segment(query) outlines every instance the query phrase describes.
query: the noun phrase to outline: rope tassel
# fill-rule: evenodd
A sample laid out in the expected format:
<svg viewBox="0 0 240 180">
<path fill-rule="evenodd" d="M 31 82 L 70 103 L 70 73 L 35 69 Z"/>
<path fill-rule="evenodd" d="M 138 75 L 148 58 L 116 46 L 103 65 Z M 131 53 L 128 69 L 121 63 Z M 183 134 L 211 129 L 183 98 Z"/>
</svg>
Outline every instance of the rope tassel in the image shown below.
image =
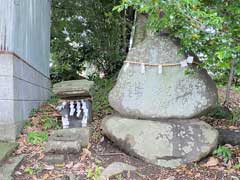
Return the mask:
<svg viewBox="0 0 240 180">
<path fill-rule="evenodd" d="M 187 61 L 187 63 L 192 64 L 194 59 L 194 57 L 190 56 L 188 56 Z"/>
<path fill-rule="evenodd" d="M 187 67 L 188 65 L 187 60 L 182 61 L 180 63 L 181 67 Z"/>
<path fill-rule="evenodd" d="M 141 66 L 141 73 L 144 74 L 145 74 L 145 64 L 142 63 Z"/>
<path fill-rule="evenodd" d="M 162 65 L 159 65 L 158 69 L 158 73 L 161 74 L 162 74 L 163 69 Z"/>
<path fill-rule="evenodd" d="M 124 67 L 124 72 L 126 72 L 130 64 L 128 63 L 126 63 Z"/>
</svg>

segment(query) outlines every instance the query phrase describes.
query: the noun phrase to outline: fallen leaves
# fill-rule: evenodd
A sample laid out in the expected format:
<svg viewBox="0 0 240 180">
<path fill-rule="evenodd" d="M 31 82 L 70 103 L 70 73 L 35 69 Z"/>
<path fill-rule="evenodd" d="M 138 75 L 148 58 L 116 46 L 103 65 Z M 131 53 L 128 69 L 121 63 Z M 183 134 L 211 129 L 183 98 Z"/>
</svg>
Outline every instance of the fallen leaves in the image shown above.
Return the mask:
<svg viewBox="0 0 240 180">
<path fill-rule="evenodd" d="M 219 160 L 218 159 L 214 157 L 210 157 L 207 162 L 207 163 L 204 164 L 203 167 L 208 167 L 217 166 L 219 164 Z"/>
<path fill-rule="evenodd" d="M 218 172 L 227 178 L 240 176 L 240 171 L 236 168 L 231 169 L 219 159 L 214 157 L 210 157 L 207 162 L 201 165 L 197 164 L 184 165 L 174 170 L 162 168 L 158 168 L 153 165 L 149 165 L 141 161 L 141 162 L 117 149 L 110 144 L 101 134 L 100 126 L 101 124 L 100 118 L 95 115 L 93 125 L 96 138 L 93 136 L 91 141 L 92 145 L 82 150 L 82 153 L 72 157 L 67 157 L 65 163 L 54 166 L 44 163 L 43 159 L 45 155 L 42 145 L 36 145 L 28 144 L 26 137 L 27 132 L 36 129 L 41 129 L 39 122 L 41 118 L 45 111 L 53 116 L 58 116 L 53 107 L 49 107 L 45 106 L 34 118 L 35 127 L 25 129 L 18 139 L 19 146 L 15 154 L 27 154 L 26 158 L 20 166 L 16 170 L 14 174 L 16 180 L 30 179 L 37 180 L 53 180 L 56 178 L 66 176 L 72 174 L 85 179 L 89 168 L 96 168 L 96 165 L 107 166 L 112 162 L 121 160 L 126 163 L 130 163 L 142 168 L 140 168 L 133 178 L 131 173 L 131 177 L 126 179 L 157 179 L 158 177 L 161 179 L 168 178 L 172 176 L 177 180 L 182 179 L 186 180 L 190 178 L 193 179 L 215 179 L 223 177 L 216 176 Z M 234 165 L 240 163 L 240 150 L 239 146 L 235 146 L 225 145 L 232 149 L 234 156 L 234 160 L 231 165 Z M 41 169 L 40 170 L 31 175 L 24 172 L 25 167 L 31 167 L 35 170 Z M 97 162 L 98 158 L 102 162 Z M 239 103 L 240 101 L 240 95 L 239 97 Z"/>
<path fill-rule="evenodd" d="M 71 169 L 73 167 L 74 163 L 72 160 L 70 163 L 66 164 L 66 168 Z"/>
<path fill-rule="evenodd" d="M 91 152 L 88 150 L 90 149 L 84 148 L 82 151 L 80 158 L 80 161 L 83 161 L 89 157 L 91 157 Z"/>
<path fill-rule="evenodd" d="M 44 174 L 42 174 L 44 175 L 38 178 L 36 177 L 38 176 L 34 175 L 32 177 L 33 180 L 53 180 L 57 178 L 59 178 L 65 176 L 61 174 L 48 173 Z"/>
</svg>

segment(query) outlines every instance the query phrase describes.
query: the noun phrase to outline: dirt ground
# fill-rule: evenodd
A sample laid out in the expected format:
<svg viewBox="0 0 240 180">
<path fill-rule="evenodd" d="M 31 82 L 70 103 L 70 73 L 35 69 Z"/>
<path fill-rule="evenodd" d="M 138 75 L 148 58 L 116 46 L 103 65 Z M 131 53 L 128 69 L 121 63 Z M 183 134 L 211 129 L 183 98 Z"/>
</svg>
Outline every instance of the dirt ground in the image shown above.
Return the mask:
<svg viewBox="0 0 240 180">
<path fill-rule="evenodd" d="M 44 157 L 45 157 L 43 144 L 35 145 L 28 143 L 27 138 L 28 132 L 42 130 L 43 128 L 40 120 L 45 113 L 54 118 L 61 118 L 53 106 L 48 104 L 42 106 L 40 111 L 30 118 L 31 126 L 26 127 L 18 139 L 19 147 L 13 155 L 26 154 L 24 161 L 19 166 L 16 170 L 14 176 L 16 180 L 49 180 L 66 175 L 74 174 L 82 180 L 95 179 L 93 178 L 87 178 L 88 172 L 91 171 L 95 172 L 96 174 L 111 163 L 114 162 L 124 162 L 137 167 L 137 171 L 133 172 L 127 172 L 110 179 L 123 180 L 196 180 L 194 179 L 203 180 L 240 180 L 240 167 L 236 165 L 240 164 L 240 146 L 224 145 L 232 151 L 232 158 L 226 163 L 224 163 L 222 158 L 211 155 L 200 162 L 181 166 L 181 167 L 175 169 L 165 168 L 161 168 L 144 162 L 128 155 L 116 147 L 107 139 L 102 136 L 100 126 L 102 118 L 108 114 L 103 113 L 95 114 L 93 123 L 91 125 L 94 131 L 92 136 L 91 143 L 88 148 L 84 149 L 82 153 L 74 156 L 68 155 L 65 163 L 61 164 L 50 165 L 43 162 Z M 219 120 L 211 118 L 203 118 L 214 127 L 223 127 L 231 129 L 240 129 L 239 122 L 233 123 L 228 120 L 223 119 Z M 233 91 L 231 99 L 231 106 L 240 106 L 240 94 Z M 219 89 L 220 98 L 222 99 L 224 91 Z M 49 134 L 52 132 L 49 129 Z"/>
</svg>

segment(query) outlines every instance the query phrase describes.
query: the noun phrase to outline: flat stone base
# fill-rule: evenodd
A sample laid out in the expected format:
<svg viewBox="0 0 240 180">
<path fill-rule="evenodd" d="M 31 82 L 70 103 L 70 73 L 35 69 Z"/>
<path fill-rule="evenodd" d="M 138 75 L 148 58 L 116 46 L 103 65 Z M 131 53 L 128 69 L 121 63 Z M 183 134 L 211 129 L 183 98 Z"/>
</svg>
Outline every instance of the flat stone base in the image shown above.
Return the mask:
<svg viewBox="0 0 240 180">
<path fill-rule="evenodd" d="M 9 159 L 7 163 L 6 163 L 1 166 L 0 167 L 0 179 L 3 180 L 14 180 L 13 175 L 13 173 L 18 165 L 19 165 L 24 158 L 25 157 L 24 155 L 20 155 L 20 156 L 13 157 Z"/>
<path fill-rule="evenodd" d="M 60 164 L 64 163 L 65 158 L 63 154 L 47 154 L 44 158 L 44 162 L 48 162 L 46 163 L 54 165 L 56 164 Z"/>
<path fill-rule="evenodd" d="M 4 160 L 8 158 L 17 147 L 19 145 L 16 143 L 8 143 L 0 142 L 0 166 L 1 166 Z"/>
<path fill-rule="evenodd" d="M 15 123 L 10 122 L 9 124 L 0 124 L 0 141 L 9 142 L 15 142 L 17 137 L 20 133 L 26 121 L 27 120 L 23 120 L 23 121 Z"/>
<path fill-rule="evenodd" d="M 88 146 L 90 137 L 90 129 L 88 128 L 74 128 L 70 129 L 65 129 L 57 130 L 53 131 L 52 135 L 49 137 L 49 141 L 46 143 L 45 152 L 50 153 L 64 153 L 62 154 L 69 153 L 78 153 L 82 150 L 81 149 Z"/>
<path fill-rule="evenodd" d="M 199 161 L 201 159 L 207 156 L 218 144 L 218 131 L 216 130 L 206 123 L 197 119 L 185 120 L 178 120 L 156 121 L 132 119 L 125 118 L 117 115 L 106 117 L 103 121 L 102 126 L 103 132 L 109 139 L 115 143 L 126 152 L 147 162 L 164 167 L 176 167 L 182 164 Z"/>
</svg>

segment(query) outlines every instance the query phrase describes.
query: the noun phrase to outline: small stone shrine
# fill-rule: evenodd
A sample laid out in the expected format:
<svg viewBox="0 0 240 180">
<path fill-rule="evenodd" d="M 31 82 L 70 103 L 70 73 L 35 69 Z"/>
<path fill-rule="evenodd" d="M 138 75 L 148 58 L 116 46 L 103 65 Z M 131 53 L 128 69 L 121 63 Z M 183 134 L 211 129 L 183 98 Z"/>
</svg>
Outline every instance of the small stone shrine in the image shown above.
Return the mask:
<svg viewBox="0 0 240 180">
<path fill-rule="evenodd" d="M 62 124 L 64 129 L 66 128 L 83 127 L 87 127 L 87 125 L 92 119 L 92 99 L 90 94 L 90 90 L 93 86 L 95 84 L 91 81 L 85 80 L 74 80 L 72 81 L 65 81 L 58 83 L 54 85 L 53 90 L 54 94 L 60 97 L 60 102 L 57 108 L 61 113 L 62 117 Z"/>
<path fill-rule="evenodd" d="M 54 85 L 53 90 L 54 94 L 61 98 L 57 109 L 61 112 L 62 120 L 62 125 L 63 129 L 53 131 L 46 144 L 45 145 L 45 149 L 46 155 L 44 161 L 53 164 L 63 163 L 66 158 L 68 154 L 78 154 L 81 152 L 82 148 L 86 148 L 88 146 L 91 132 L 89 127 L 87 125 L 92 119 L 92 99 L 90 94 L 90 90 L 94 84 L 92 81 L 84 80 L 78 80 L 74 81 L 65 81 L 58 83 Z"/>
<path fill-rule="evenodd" d="M 147 38 L 135 47 L 131 49 L 123 66 L 119 74 L 117 82 L 115 86 L 109 94 L 109 100 L 110 104 L 118 113 L 114 115 L 107 117 L 103 120 L 102 127 L 104 134 L 126 152 L 143 160 L 160 166 L 173 168 L 183 164 L 198 161 L 206 156 L 217 146 L 218 140 L 218 132 L 208 124 L 197 118 L 211 110 L 216 104 L 218 98 L 216 85 L 204 69 L 198 67 L 198 62 L 196 58 L 179 54 L 179 47 L 169 38 L 165 36 L 153 36 Z M 193 72 L 189 74 L 184 73 L 189 67 Z"/>
</svg>

